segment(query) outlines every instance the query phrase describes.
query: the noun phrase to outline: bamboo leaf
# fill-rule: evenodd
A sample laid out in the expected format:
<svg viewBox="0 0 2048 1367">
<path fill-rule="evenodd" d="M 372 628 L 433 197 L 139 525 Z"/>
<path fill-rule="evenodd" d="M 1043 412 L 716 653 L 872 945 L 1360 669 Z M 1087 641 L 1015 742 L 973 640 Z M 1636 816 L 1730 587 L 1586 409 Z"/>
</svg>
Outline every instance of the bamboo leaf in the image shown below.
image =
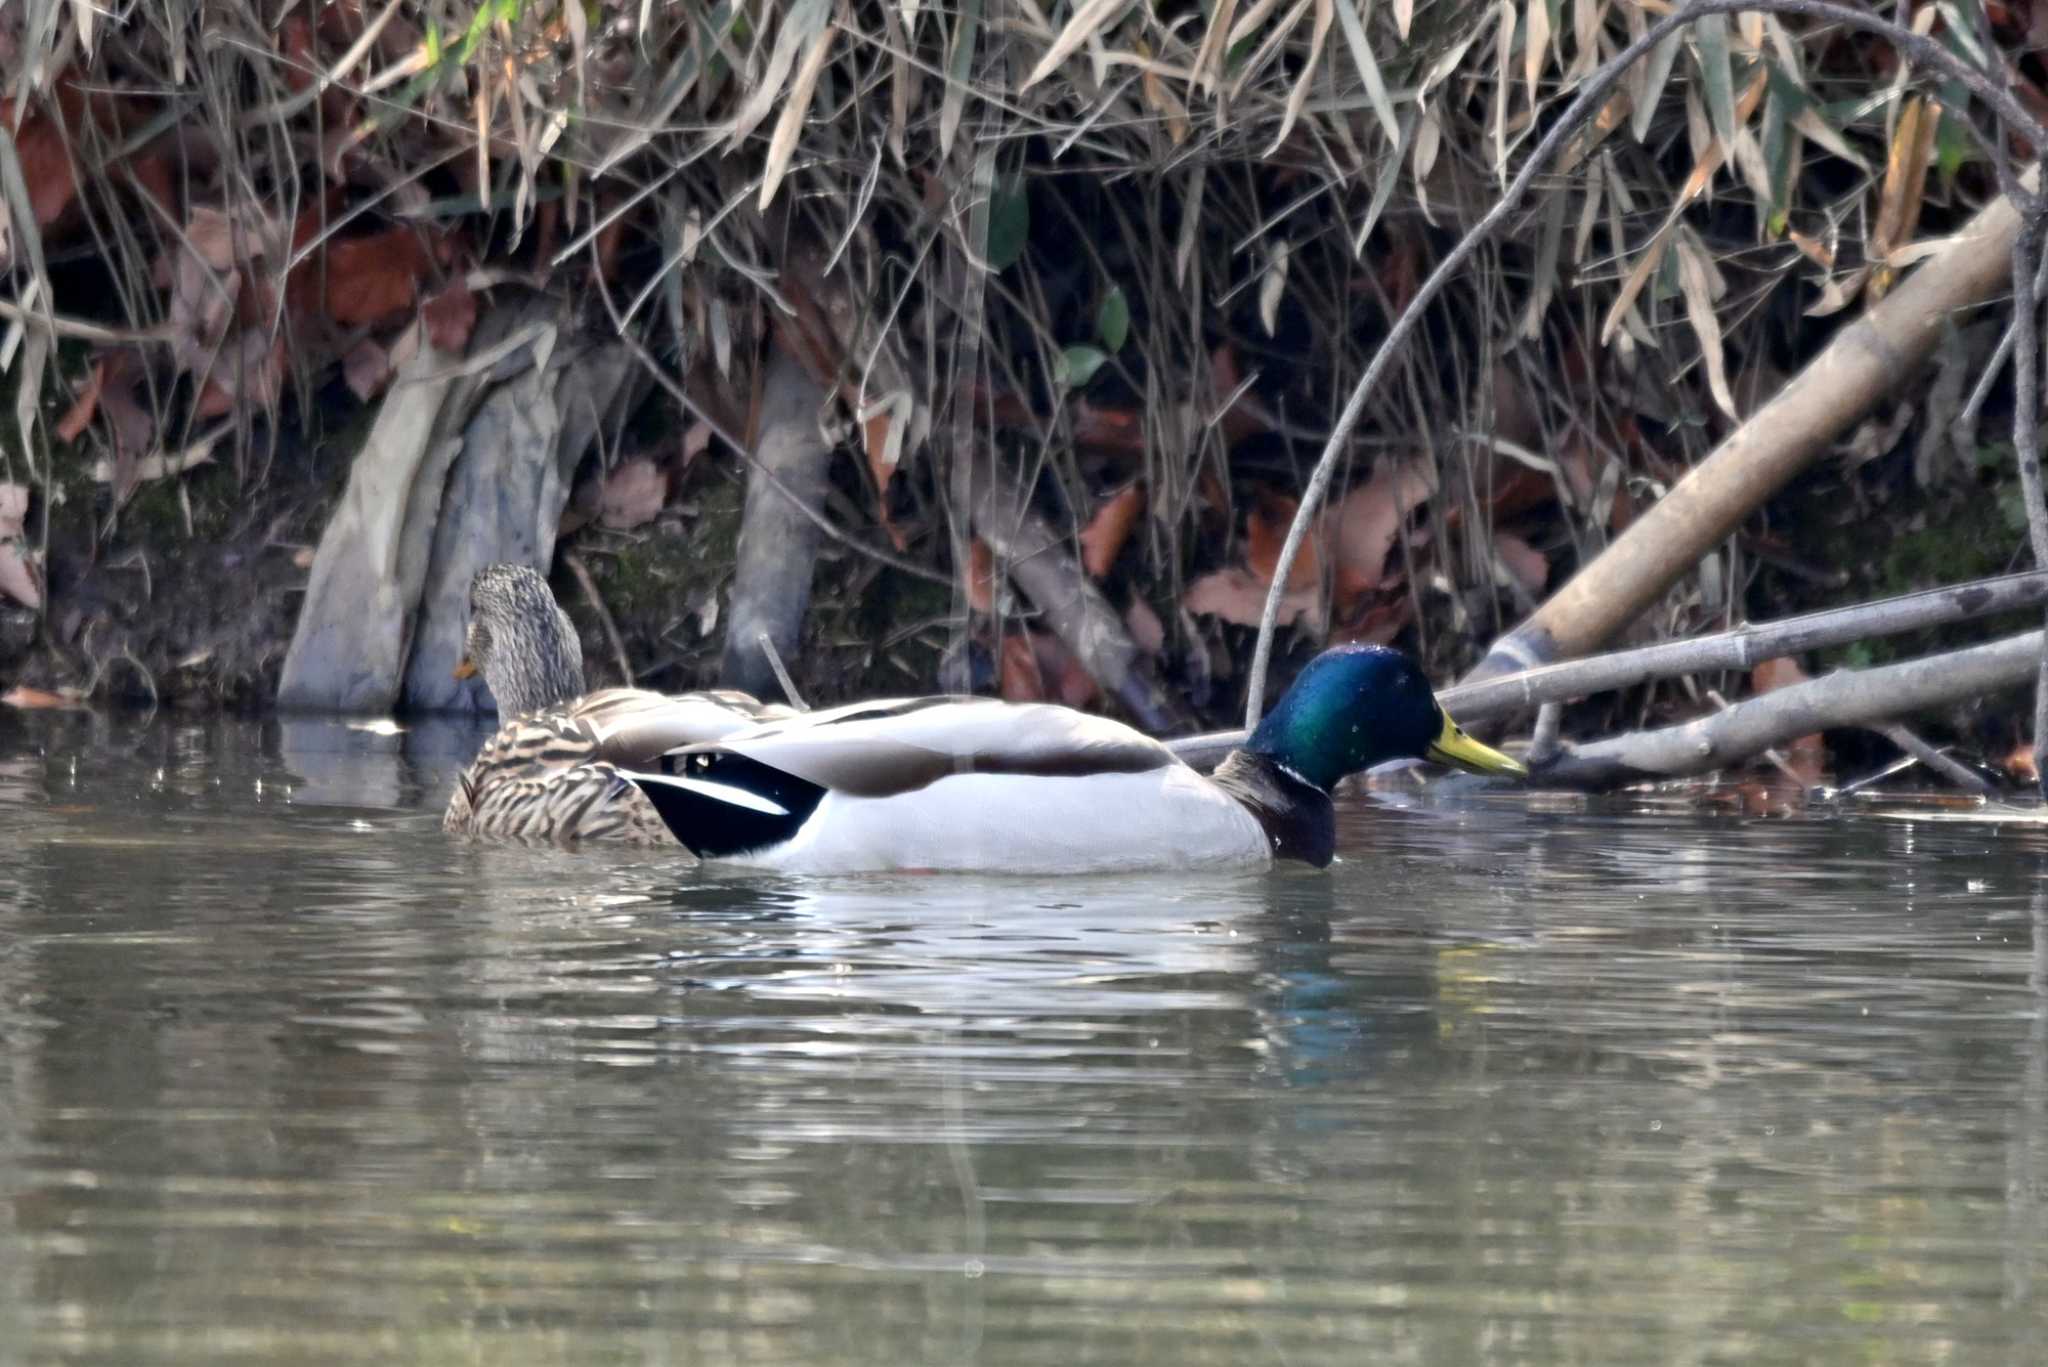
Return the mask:
<svg viewBox="0 0 2048 1367">
<path fill-rule="evenodd" d="M 1091 37 L 1097 37 L 1119 19 L 1132 0 L 1084 0 L 1021 85 L 1020 90 L 1027 90 L 1048 76 L 1070 55 Z"/>
<path fill-rule="evenodd" d="M 758 207 L 764 210 L 769 206 L 793 156 L 818 81 L 830 52 L 836 26 L 828 24 L 816 37 L 791 83 L 789 94 L 779 114 L 765 163 Z"/>
<path fill-rule="evenodd" d="M 1420 111 L 1411 111 L 1404 122 L 1401 137 L 1393 153 L 1382 159 L 1373 196 L 1353 244 L 1354 256 L 1361 256 L 1370 234 L 1390 199 L 1399 179 L 1400 168 L 1408 155 L 1410 142 L 1418 139 L 1419 131 L 1435 123 Z M 1418 201 L 1428 213 L 1420 184 L 1416 186 Z"/>
<path fill-rule="evenodd" d="M 999 272 L 1019 260 L 1028 244 L 1030 228 L 1030 207 L 1028 195 L 1020 183 L 1012 181 L 994 191 L 990 198 L 987 238 L 983 254 L 991 270 Z"/>
<path fill-rule="evenodd" d="M 1707 110 L 1716 136 L 1726 145 L 1732 146 L 1738 126 L 1735 110 L 1734 86 L 1726 15 L 1713 15 L 1700 18 L 1692 27 L 1695 43 L 1695 58 L 1701 76 Z"/>
<path fill-rule="evenodd" d="M 1637 101 L 1631 125 L 1631 135 L 1639 143 L 1645 140 L 1673 68 L 1678 50 L 1683 40 L 1683 30 L 1669 35 L 1654 47 L 1643 65 L 1644 77 L 1642 91 Z"/>
<path fill-rule="evenodd" d="M 1111 289 L 1098 308 L 1096 322 L 1098 338 L 1109 353 L 1113 354 L 1121 350 L 1128 336 L 1130 317 L 1128 299 L 1119 285 Z"/>
<path fill-rule="evenodd" d="M 1109 358 L 1107 353 L 1096 347 L 1084 344 L 1067 347 L 1055 359 L 1053 378 L 1054 384 L 1061 388 L 1076 388 L 1086 385 Z"/>
<path fill-rule="evenodd" d="M 1717 406 L 1731 419 L 1740 421 L 1727 379 L 1722 334 L 1715 309 L 1712 276 L 1703 248 L 1697 244 L 1690 233 L 1682 233 L 1678 240 L 1678 266 L 1680 291 L 1684 300 L 1689 320 L 1700 344 L 1711 393 Z"/>
<path fill-rule="evenodd" d="M 1333 0 L 1314 0 L 1314 21 L 1308 54 L 1302 64 L 1300 73 L 1290 92 L 1277 133 L 1265 152 L 1269 158 L 1284 145 L 1306 102 L 1312 83 L 1321 72 L 1321 59 L 1332 18 Z"/>
<path fill-rule="evenodd" d="M 964 112 L 964 102 L 983 15 L 983 0 L 962 0 L 954 30 L 948 64 L 946 85 L 941 104 L 939 143 L 942 157 L 949 156 Z"/>
<path fill-rule="evenodd" d="M 1363 21 L 1354 0 L 1335 0 L 1336 14 L 1372 107 L 1389 142 L 1399 142 L 1400 129 L 1386 85 L 1368 42 Z"/>
<path fill-rule="evenodd" d="M 760 81 L 748 95 L 733 120 L 728 140 L 728 146 L 737 146 L 774 110 L 800 54 L 807 52 L 825 29 L 829 21 L 831 0 L 793 0 L 778 31 L 767 67 Z"/>
<path fill-rule="evenodd" d="M 1291 244 L 1283 238 L 1273 244 L 1265 274 L 1259 292 L 1258 306 L 1261 325 L 1269 337 L 1277 333 L 1279 306 L 1284 296 L 1291 256 Z"/>
<path fill-rule="evenodd" d="M 1532 106 L 1538 101 L 1540 77 L 1547 57 L 1552 35 L 1548 0 L 1527 0 L 1524 23 L 1523 72 L 1530 102 Z"/>
</svg>

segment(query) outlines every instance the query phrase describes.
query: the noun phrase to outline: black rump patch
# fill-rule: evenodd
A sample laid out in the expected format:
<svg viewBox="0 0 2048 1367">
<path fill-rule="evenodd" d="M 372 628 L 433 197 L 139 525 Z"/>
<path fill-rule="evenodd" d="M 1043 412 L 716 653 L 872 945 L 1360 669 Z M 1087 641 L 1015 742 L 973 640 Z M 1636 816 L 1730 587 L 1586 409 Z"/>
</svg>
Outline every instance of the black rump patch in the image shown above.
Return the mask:
<svg viewBox="0 0 2048 1367">
<path fill-rule="evenodd" d="M 743 807 L 706 794 L 658 782 L 637 783 L 675 837 L 701 859 L 713 859 L 760 850 L 791 839 L 815 811 L 827 789 L 740 754 L 723 750 L 661 756 L 658 767 L 662 773 L 743 789 L 786 808 L 788 814 L 777 816 Z"/>
</svg>

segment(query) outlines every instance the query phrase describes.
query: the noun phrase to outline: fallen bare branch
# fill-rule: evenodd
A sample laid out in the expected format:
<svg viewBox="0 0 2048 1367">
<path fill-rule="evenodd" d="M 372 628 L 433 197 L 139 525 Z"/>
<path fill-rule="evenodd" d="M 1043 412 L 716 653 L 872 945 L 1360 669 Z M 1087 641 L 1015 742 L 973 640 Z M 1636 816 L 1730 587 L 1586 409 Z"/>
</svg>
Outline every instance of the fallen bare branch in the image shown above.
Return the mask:
<svg viewBox="0 0 2048 1367">
<path fill-rule="evenodd" d="M 1641 782 L 1695 775 L 1735 765 L 1799 736 L 1831 728 L 1861 726 L 2021 685 L 2034 675 L 2045 635 L 2037 630 L 1981 646 L 1865 670 L 1847 670 L 1779 689 L 1683 725 L 1626 735 L 1571 748 L 1535 773 L 1531 781 L 1540 786 L 1606 790 Z"/>
<path fill-rule="evenodd" d="M 1468 728 L 1540 706 L 1667 677 L 1719 670 L 1746 670 L 1769 658 L 1934 627 L 2048 604 L 2048 571 L 2032 571 L 1916 593 L 1764 623 L 1752 623 L 1729 631 L 1561 663 L 1506 676 L 1455 685 L 1439 694 L 1447 710 Z M 1246 732 L 1228 730 L 1168 742 L 1190 763 L 1211 764 L 1242 741 Z"/>
</svg>

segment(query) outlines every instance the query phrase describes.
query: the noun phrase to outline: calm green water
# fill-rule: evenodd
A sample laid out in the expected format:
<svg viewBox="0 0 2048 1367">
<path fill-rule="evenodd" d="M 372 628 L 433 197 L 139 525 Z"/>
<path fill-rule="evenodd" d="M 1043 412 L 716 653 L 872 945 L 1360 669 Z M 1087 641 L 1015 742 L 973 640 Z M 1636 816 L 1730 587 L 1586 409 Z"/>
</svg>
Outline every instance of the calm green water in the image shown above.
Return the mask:
<svg viewBox="0 0 2048 1367">
<path fill-rule="evenodd" d="M 2048 830 L 1878 818 L 1773 820 L 1555 808 L 1508 799 L 1348 800 L 1342 863 L 1329 874 L 1063 882 L 913 878 L 813 881 L 707 874 L 654 859 L 453 847 L 438 832 L 438 803 L 469 736 L 425 731 L 387 738 L 325 725 L 186 724 L 0 716 L 0 1362 L 188 1363 L 2029 1363 L 2048 1352 Z"/>
</svg>

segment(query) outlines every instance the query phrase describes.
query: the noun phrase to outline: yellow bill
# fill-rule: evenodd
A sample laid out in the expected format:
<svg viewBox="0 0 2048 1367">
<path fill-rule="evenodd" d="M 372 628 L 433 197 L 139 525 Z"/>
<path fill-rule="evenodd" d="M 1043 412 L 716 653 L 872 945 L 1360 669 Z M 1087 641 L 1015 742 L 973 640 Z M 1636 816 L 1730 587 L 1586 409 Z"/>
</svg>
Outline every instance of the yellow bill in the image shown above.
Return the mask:
<svg viewBox="0 0 2048 1367">
<path fill-rule="evenodd" d="M 1528 776 L 1528 770 L 1522 763 L 1470 737 L 1445 713 L 1441 733 L 1427 750 L 1426 756 L 1430 761 L 1479 774 L 1523 778 Z"/>
</svg>

